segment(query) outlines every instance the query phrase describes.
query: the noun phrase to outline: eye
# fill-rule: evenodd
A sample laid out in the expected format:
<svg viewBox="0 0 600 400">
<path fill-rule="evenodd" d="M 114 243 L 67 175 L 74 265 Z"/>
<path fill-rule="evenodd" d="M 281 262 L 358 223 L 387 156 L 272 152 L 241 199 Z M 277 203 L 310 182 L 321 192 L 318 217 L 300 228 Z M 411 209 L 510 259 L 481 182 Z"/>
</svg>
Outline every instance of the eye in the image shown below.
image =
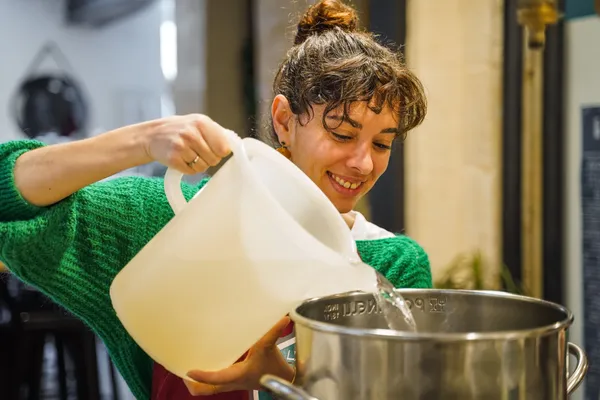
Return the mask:
<svg viewBox="0 0 600 400">
<path fill-rule="evenodd" d="M 391 150 L 393 146 L 380 143 L 374 143 L 375 147 L 376 147 L 381 150 Z"/>
<path fill-rule="evenodd" d="M 333 132 L 331 132 L 332 136 L 337 140 L 342 142 L 346 142 L 352 139 L 352 137 L 351 136 L 343 135 Z"/>
</svg>

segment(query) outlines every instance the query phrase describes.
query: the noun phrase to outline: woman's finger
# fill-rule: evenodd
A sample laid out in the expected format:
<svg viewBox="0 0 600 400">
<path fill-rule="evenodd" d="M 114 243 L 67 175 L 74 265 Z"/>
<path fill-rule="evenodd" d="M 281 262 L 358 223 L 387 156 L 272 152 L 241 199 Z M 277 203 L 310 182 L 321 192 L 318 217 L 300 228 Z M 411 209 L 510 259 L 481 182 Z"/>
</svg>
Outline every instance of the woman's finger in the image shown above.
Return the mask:
<svg viewBox="0 0 600 400">
<path fill-rule="evenodd" d="M 208 167 L 208 165 L 202 156 L 195 151 L 190 148 L 187 148 L 182 151 L 181 155 L 182 159 L 185 164 L 187 168 L 187 173 L 197 173 L 205 171 Z"/>
<path fill-rule="evenodd" d="M 191 149 L 195 151 L 205 161 L 207 165 L 212 166 L 218 165 L 222 158 L 216 155 L 208 145 L 200 132 L 196 130 L 190 134 L 186 135 L 185 139 Z"/>
<path fill-rule="evenodd" d="M 237 389 L 227 385 L 216 385 L 208 384 L 204 383 L 194 382 L 184 379 L 184 382 L 190 394 L 194 396 L 208 396 L 224 392 L 232 391 Z"/>
<path fill-rule="evenodd" d="M 200 131 L 204 139 L 214 154 L 220 158 L 226 157 L 231 151 L 228 141 L 224 133 L 224 128 L 222 127 L 207 116 L 201 115 L 195 121 L 197 129 Z"/>
<path fill-rule="evenodd" d="M 246 365 L 242 362 L 240 363 L 236 363 L 220 371 L 203 371 L 195 370 L 188 372 L 187 376 L 197 382 L 215 386 L 228 385 L 226 386 L 234 385 L 239 381 L 244 379 L 247 371 Z"/>
</svg>

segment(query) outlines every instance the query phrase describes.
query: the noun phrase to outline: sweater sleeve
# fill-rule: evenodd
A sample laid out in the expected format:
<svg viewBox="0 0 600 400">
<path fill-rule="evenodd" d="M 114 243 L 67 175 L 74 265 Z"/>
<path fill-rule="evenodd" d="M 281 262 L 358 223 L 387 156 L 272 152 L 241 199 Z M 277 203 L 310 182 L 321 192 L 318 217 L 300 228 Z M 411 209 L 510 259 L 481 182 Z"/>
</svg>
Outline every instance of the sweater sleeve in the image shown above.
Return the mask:
<svg viewBox="0 0 600 400">
<path fill-rule="evenodd" d="M 423 248 L 414 240 L 404 235 L 399 235 L 395 237 L 375 240 L 359 241 L 357 243 L 361 255 L 366 263 L 372 266 L 382 274 L 397 288 L 433 288 L 429 259 Z"/>
<path fill-rule="evenodd" d="M 0 144 L 0 259 L 18 278 L 35 287 L 85 322 L 104 342 L 115 364 L 137 399 L 148 398 L 151 385 L 152 362 L 127 333 L 117 317 L 110 300 L 109 289 L 114 277 L 128 262 L 173 216 L 165 195 L 161 179 L 136 177 L 116 178 L 92 184 L 50 207 L 36 207 L 26 202 L 15 187 L 13 172 L 15 159 L 22 153 L 43 144 L 29 141 Z M 189 199 L 197 189 L 184 185 L 184 194 Z"/>
<path fill-rule="evenodd" d="M 28 151 L 43 146 L 43 143 L 33 140 L 25 140 L 21 141 L 14 141 L 6 143 L 0 145 L 0 221 L 19 220 L 30 218 L 42 212 L 43 208 L 37 207 L 26 202 L 15 188 L 14 182 L 13 167 L 16 160 L 19 156 Z"/>
</svg>

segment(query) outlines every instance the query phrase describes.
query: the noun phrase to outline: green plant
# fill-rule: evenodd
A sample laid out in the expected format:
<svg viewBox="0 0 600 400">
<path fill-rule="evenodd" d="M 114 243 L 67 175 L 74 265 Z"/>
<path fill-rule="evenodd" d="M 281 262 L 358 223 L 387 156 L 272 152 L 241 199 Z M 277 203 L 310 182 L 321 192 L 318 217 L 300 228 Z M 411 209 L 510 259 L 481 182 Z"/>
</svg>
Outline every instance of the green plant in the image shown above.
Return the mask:
<svg viewBox="0 0 600 400">
<path fill-rule="evenodd" d="M 477 251 L 472 254 L 462 255 L 458 256 L 446 270 L 442 276 L 435 280 L 434 287 L 440 289 L 459 289 L 482 290 L 493 290 L 497 289 L 497 285 L 489 283 L 486 279 L 486 275 L 485 271 L 493 267 L 486 263 L 480 251 Z M 506 265 L 502 264 L 497 268 L 492 268 L 498 271 L 498 278 L 496 283 L 500 283 L 503 290 L 512 293 L 526 295 L 526 291 L 523 286 L 515 282 L 510 271 Z"/>
</svg>

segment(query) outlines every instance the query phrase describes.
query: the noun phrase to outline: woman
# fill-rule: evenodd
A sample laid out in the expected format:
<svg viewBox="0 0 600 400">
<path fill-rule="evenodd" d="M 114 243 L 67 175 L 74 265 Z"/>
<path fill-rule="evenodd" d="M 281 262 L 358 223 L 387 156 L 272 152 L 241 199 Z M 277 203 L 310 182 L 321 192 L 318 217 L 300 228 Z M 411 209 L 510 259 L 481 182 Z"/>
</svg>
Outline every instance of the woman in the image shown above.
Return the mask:
<svg viewBox="0 0 600 400">
<path fill-rule="evenodd" d="M 257 388 L 259 377 L 268 372 L 290 380 L 294 377 L 293 348 L 278 348 L 278 343 L 293 343 L 293 330 L 288 317 L 284 318 L 250 349 L 243 359 L 223 371 L 189 371 L 194 382 L 184 382 L 153 362 L 136 344 L 117 319 L 109 298 L 109 287 L 117 272 L 174 216 L 165 197 L 162 180 L 153 178 L 127 177 L 103 180 L 123 170 L 155 161 L 189 174 L 201 172 L 219 163 L 230 151 L 221 126 L 202 114 L 170 117 L 125 127 L 88 139 L 66 144 L 46 146 L 34 141 L 17 141 L 0 145 L 0 259 L 22 280 L 38 288 L 87 323 L 104 342 L 115 364 L 137 398 L 182 399 L 197 395 L 225 399 L 245 399 Z M 271 109 L 272 129 L 270 140 L 322 190 L 342 214 L 352 232 L 363 260 L 382 273 L 397 287 L 431 287 L 431 277 L 427 256 L 415 242 L 403 235 L 395 235 L 369 223 L 353 209 L 360 198 L 367 194 L 387 167 L 394 141 L 402 140 L 408 131 L 422 122 L 426 108 L 421 82 L 406 69 L 399 55 L 380 45 L 369 34 L 356 31 L 357 19 L 354 10 L 338 1 L 324 0 L 310 7 L 299 23 L 294 45 L 281 65 L 274 81 L 274 98 Z M 184 185 L 184 193 L 189 199 L 205 184 L 205 180 L 196 186 Z"/>
</svg>

